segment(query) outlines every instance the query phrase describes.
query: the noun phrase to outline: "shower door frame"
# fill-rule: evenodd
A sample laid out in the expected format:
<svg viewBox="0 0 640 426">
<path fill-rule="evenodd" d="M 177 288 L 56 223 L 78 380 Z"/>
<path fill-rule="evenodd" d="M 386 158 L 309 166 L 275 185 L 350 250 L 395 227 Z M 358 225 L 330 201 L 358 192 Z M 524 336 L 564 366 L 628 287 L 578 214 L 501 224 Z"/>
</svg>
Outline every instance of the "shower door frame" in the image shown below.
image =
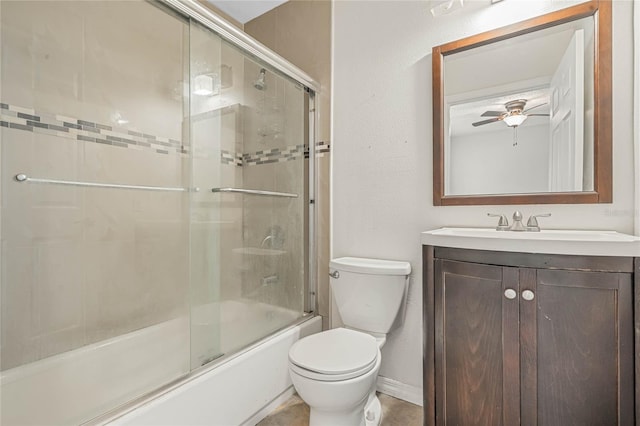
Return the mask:
<svg viewBox="0 0 640 426">
<path fill-rule="evenodd" d="M 278 70 L 303 86 L 308 95 L 309 109 L 309 126 L 308 132 L 309 162 L 308 166 L 309 180 L 308 231 L 309 244 L 308 248 L 308 279 L 305 284 L 304 304 L 303 308 L 306 315 L 316 313 L 317 284 L 316 237 L 316 212 L 315 199 L 316 189 L 315 152 L 317 137 L 317 123 L 316 95 L 320 87 L 319 83 L 303 71 L 268 48 L 216 15 L 211 11 L 194 0 L 160 0 L 171 9 L 197 22 L 215 33 L 223 39 Z"/>
</svg>

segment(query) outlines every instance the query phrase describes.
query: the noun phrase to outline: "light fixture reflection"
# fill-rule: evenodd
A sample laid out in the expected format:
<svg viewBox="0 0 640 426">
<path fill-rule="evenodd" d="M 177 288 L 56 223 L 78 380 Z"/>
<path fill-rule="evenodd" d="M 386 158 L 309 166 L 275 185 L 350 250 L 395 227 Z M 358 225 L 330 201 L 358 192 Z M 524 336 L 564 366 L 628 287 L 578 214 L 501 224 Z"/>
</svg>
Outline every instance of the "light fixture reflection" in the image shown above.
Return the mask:
<svg viewBox="0 0 640 426">
<path fill-rule="evenodd" d="M 119 111 L 115 111 L 111 114 L 110 119 L 111 117 L 111 122 L 120 125 L 128 124 L 129 120 L 123 117 L 121 113 Z"/>
<path fill-rule="evenodd" d="M 203 96 L 211 96 L 217 93 L 216 88 L 214 84 L 214 79 L 212 75 L 202 74 L 198 75 L 194 78 L 194 89 L 193 94 Z"/>
<path fill-rule="evenodd" d="M 520 114 L 515 114 L 517 115 L 510 115 L 504 118 L 503 121 L 510 127 L 516 127 L 520 125 L 526 120 L 528 116 Z"/>
</svg>

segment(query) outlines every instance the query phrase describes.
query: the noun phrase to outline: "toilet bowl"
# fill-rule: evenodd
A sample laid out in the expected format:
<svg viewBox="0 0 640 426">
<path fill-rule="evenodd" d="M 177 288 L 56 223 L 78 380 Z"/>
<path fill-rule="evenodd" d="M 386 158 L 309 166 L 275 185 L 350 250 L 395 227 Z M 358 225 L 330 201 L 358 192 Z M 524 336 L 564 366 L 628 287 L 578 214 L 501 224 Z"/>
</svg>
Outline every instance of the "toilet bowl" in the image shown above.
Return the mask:
<svg viewBox="0 0 640 426">
<path fill-rule="evenodd" d="M 377 378 L 382 358 L 380 350 L 386 341 L 386 334 L 402 322 L 402 311 L 411 265 L 405 262 L 347 257 L 331 260 L 331 285 L 337 305 L 345 326 L 329 330 L 303 338 L 294 344 L 289 351 L 289 369 L 293 384 L 299 395 L 310 407 L 309 426 L 379 426 L 381 419 L 381 405 L 375 393 Z"/>
<path fill-rule="evenodd" d="M 375 392 L 376 381 L 382 358 L 377 340 L 368 334 L 344 328 L 337 328 L 310 336 L 292 347 L 289 356 L 290 377 L 300 397 L 310 406 L 310 426 L 367 426 L 378 425 L 381 417 L 379 406 Z"/>
</svg>

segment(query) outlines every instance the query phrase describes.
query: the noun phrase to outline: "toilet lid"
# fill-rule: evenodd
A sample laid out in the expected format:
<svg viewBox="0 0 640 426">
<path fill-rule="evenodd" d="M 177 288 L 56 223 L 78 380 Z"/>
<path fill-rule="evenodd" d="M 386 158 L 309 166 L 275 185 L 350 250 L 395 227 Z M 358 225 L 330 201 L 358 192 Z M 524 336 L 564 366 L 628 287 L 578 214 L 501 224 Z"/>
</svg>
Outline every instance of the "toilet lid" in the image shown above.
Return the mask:
<svg viewBox="0 0 640 426">
<path fill-rule="evenodd" d="M 305 337 L 294 344 L 289 351 L 289 359 L 291 363 L 307 370 L 327 375 L 342 375 L 348 373 L 358 372 L 374 364 L 378 353 L 378 346 L 376 340 L 373 336 L 344 328 L 337 328 Z"/>
</svg>

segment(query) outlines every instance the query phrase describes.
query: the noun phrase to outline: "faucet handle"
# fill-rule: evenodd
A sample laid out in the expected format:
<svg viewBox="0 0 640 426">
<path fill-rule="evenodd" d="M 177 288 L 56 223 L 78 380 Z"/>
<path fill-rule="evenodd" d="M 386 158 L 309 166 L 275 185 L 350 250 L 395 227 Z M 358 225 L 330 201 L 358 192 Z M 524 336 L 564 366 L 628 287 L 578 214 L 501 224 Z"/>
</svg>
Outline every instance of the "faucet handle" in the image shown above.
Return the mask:
<svg viewBox="0 0 640 426">
<path fill-rule="evenodd" d="M 496 230 L 501 231 L 505 231 L 509 229 L 509 226 L 508 221 L 505 215 L 503 214 L 497 214 L 487 213 L 487 216 L 492 217 L 499 217 L 498 226 L 497 224 Z"/>
<path fill-rule="evenodd" d="M 531 215 L 528 220 L 527 223 L 527 230 L 530 231 L 539 232 L 540 230 L 539 223 L 538 225 L 537 217 L 549 217 L 552 215 L 549 213 L 544 213 L 546 214 Z"/>
</svg>

